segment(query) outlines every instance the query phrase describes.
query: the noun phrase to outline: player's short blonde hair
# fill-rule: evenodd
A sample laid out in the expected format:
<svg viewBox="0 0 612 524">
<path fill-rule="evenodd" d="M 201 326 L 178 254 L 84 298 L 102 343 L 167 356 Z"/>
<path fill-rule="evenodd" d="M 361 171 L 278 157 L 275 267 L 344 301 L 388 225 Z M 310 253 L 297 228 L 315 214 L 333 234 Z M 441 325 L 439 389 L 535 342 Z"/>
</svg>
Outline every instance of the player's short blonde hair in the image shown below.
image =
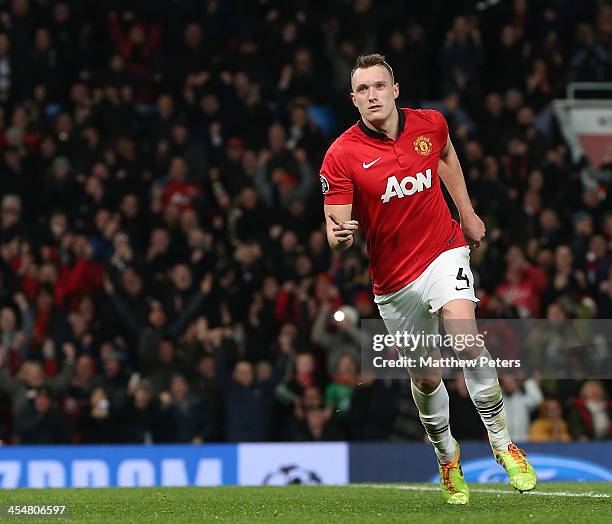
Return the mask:
<svg viewBox="0 0 612 524">
<path fill-rule="evenodd" d="M 367 68 L 375 66 L 381 66 L 385 68 L 389 73 L 391 77 L 393 85 L 395 83 L 393 70 L 387 61 L 384 55 L 377 53 L 372 53 L 374 54 L 361 55 L 357 58 L 354 66 L 351 72 L 351 86 L 352 82 L 353 75 L 357 69 L 363 68 Z"/>
</svg>

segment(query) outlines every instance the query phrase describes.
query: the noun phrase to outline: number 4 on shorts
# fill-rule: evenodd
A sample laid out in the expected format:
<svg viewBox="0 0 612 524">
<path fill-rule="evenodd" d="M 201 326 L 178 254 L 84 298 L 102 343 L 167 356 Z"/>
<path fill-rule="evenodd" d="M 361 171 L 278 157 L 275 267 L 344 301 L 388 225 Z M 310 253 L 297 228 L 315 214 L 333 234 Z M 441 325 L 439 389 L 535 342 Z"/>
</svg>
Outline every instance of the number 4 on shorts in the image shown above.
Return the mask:
<svg viewBox="0 0 612 524">
<path fill-rule="evenodd" d="M 463 274 L 463 269 L 464 268 L 460 267 L 457 274 L 456 279 L 459 281 L 465 281 L 466 285 L 466 287 L 461 287 L 460 289 L 457 285 L 455 289 L 458 291 L 469 289 L 470 285 L 470 282 L 468 276 Z"/>
</svg>

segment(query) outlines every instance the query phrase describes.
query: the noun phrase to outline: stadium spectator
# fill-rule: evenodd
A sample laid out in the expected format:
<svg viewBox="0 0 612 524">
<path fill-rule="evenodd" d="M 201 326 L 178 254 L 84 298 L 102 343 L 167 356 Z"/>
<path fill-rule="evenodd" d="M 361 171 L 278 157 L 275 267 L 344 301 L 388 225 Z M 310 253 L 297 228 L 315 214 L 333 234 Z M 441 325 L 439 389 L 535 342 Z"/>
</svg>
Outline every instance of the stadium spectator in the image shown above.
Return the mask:
<svg viewBox="0 0 612 524">
<path fill-rule="evenodd" d="M 515 73 L 518 71 L 523 71 L 525 67 L 523 47 L 519 33 L 516 28 L 509 24 L 504 25 L 499 35 L 498 49 L 496 49 L 496 59 L 494 64 L 492 64 L 488 72 L 490 76 L 488 80 L 489 85 L 496 90 L 505 91 L 511 88 L 517 88 L 519 89 L 523 87 L 524 77 Z"/>
<path fill-rule="evenodd" d="M 13 372 L 18 369 L 27 354 L 31 342 L 34 325 L 32 313 L 25 295 L 21 293 L 16 293 L 13 298 L 14 303 L 17 304 L 21 319 L 20 326 L 17 325 L 17 316 L 15 310 L 8 306 L 0 309 L 0 349 L 3 354 L 1 358 L 7 363 L 10 371 Z"/>
<path fill-rule="evenodd" d="M 116 50 L 125 62 L 126 80 L 138 86 L 143 92 L 136 100 L 145 102 L 149 99 L 147 91 L 151 89 L 149 84 L 154 72 L 152 64 L 154 56 L 161 42 L 161 29 L 158 24 L 145 25 L 142 21 L 134 20 L 134 14 L 129 11 L 123 13 L 123 20 L 120 20 L 116 12 L 112 11 L 109 14 L 109 28 L 113 44 Z"/>
<path fill-rule="evenodd" d="M 260 154 L 254 180 L 256 189 L 268 208 L 276 212 L 276 216 L 280 218 L 281 210 L 287 210 L 291 203 L 295 201 L 305 201 L 313 185 L 313 177 L 311 168 L 307 161 L 306 152 L 302 149 L 295 149 L 291 155 L 286 145 L 285 129 L 280 124 L 273 124 L 269 130 L 269 141 L 270 151 L 264 151 Z"/>
<path fill-rule="evenodd" d="M 88 355 L 81 355 L 76 359 L 74 373 L 67 387 L 67 395 L 70 400 L 71 411 L 75 411 L 76 415 L 89 399 L 94 389 L 100 385 L 100 381 L 96 373 L 96 365 L 92 356 Z"/>
<path fill-rule="evenodd" d="M 365 335 L 360 330 L 358 326 L 358 312 L 351 306 L 343 306 L 334 314 L 333 321 L 331 317 L 332 307 L 330 302 L 327 300 L 321 304 L 312 329 L 312 341 L 325 349 L 327 353 L 327 367 L 329 373 L 336 373 L 338 369 L 338 361 L 342 355 L 352 355 L 356 360 L 359 356 L 362 339 Z"/>
<path fill-rule="evenodd" d="M 609 74 L 608 67 L 610 59 L 608 50 L 602 43 L 597 41 L 594 29 L 590 24 L 582 23 L 577 27 L 576 40 L 576 46 L 570 61 L 569 77 L 571 81 L 578 82 L 602 82 L 609 79 Z"/>
<path fill-rule="evenodd" d="M 452 27 L 446 34 L 446 41 L 440 55 L 440 67 L 443 85 L 448 89 L 462 88 L 469 83 L 473 88 L 478 89 L 481 81 L 482 70 L 484 63 L 484 54 L 481 44 L 481 37 L 479 29 L 474 25 L 474 20 L 464 16 L 459 16 L 454 19 Z"/>
<path fill-rule="evenodd" d="M 296 440 L 303 441 L 331 441 L 342 440 L 347 437 L 339 429 L 333 420 L 324 410 L 309 410 L 305 416 L 305 424 L 303 429 Z"/>
<path fill-rule="evenodd" d="M 224 390 L 225 412 L 225 437 L 228 442 L 239 442 L 243 441 L 254 442 L 266 441 L 270 438 L 271 418 L 271 413 L 273 402 L 273 390 L 280 381 L 286 371 L 286 354 L 280 354 L 273 375 L 265 381 L 256 380 L 252 363 L 243 360 L 236 362 L 230 378 L 228 369 L 223 356 L 216 355 L 217 375 Z"/>
<path fill-rule="evenodd" d="M 529 440 L 533 442 L 566 442 L 571 440 L 567 424 L 563 418 L 561 406 L 558 400 L 553 398 L 549 398 L 544 400 L 540 406 L 539 411 L 539 417 L 534 420 L 531 425 L 529 431 Z"/>
<path fill-rule="evenodd" d="M 504 395 L 504 404 L 506 409 L 508 430 L 513 440 L 520 442 L 525 442 L 528 440 L 531 412 L 543 401 L 543 395 L 537 381 L 531 378 L 525 380 L 521 380 L 514 376 L 507 374 L 502 376 L 500 380 Z"/>
<path fill-rule="evenodd" d="M 324 382 L 316 368 L 315 356 L 309 352 L 301 352 L 294 355 L 290 362 L 293 368 L 291 376 L 286 377 L 284 382 L 276 388 L 275 393 L 280 414 L 284 420 L 288 420 L 305 393 L 306 389 L 312 387 L 316 388 L 318 393 Z"/>
<path fill-rule="evenodd" d="M 602 383 L 598 380 L 587 380 L 581 385 L 579 397 L 575 401 L 573 408 L 568 417 L 569 432 L 574 440 L 604 440 L 612 438 L 612 404 L 608 399 Z"/>
<path fill-rule="evenodd" d="M 506 256 L 507 266 L 505 281 L 496 289 L 496 293 L 506 302 L 516 308 L 520 316 L 524 318 L 532 317 L 537 318 L 540 312 L 540 298 L 542 291 L 546 289 L 547 278 L 539 268 L 533 266 L 527 262 L 521 249 L 517 246 L 513 246 L 508 249 Z"/>
<path fill-rule="evenodd" d="M 116 407 L 111 405 L 106 390 L 102 387 L 95 387 L 91 393 L 88 404 L 82 407 L 79 413 L 76 430 L 80 436 L 80 443 L 109 443 L 116 442 L 119 436 L 118 433 Z"/>
<path fill-rule="evenodd" d="M 424 26 L 415 19 L 410 19 L 405 30 L 396 29 L 390 34 L 388 43 L 382 42 L 385 47 L 385 55 L 390 64 L 403 64 L 401 70 L 395 72 L 397 81 L 402 87 L 400 93 L 400 100 L 407 105 L 418 105 L 430 97 L 430 78 L 427 74 L 411 75 L 410 71 L 426 71 L 431 60 L 431 51 Z"/>
<path fill-rule="evenodd" d="M 210 434 L 212 419 L 208 407 L 202 403 L 202 399 L 190 392 L 189 384 L 183 375 L 175 375 L 170 382 L 169 391 L 163 391 L 160 395 L 162 417 L 166 418 L 172 435 L 170 440 L 174 442 L 189 442 L 194 444 L 207 442 Z"/>
<path fill-rule="evenodd" d="M 29 360 L 23 361 L 17 376 L 11 376 L 5 366 L 4 356 L 0 354 L 0 389 L 10 396 L 16 411 L 21 410 L 40 388 L 46 388 L 50 394 L 60 396 L 66 391 L 74 372 L 75 347 L 70 344 L 65 344 L 63 348 L 64 354 L 64 364 L 61 373 L 53 377 L 46 377 L 43 368 L 40 362 Z"/>
<path fill-rule="evenodd" d="M 68 443 L 70 436 L 66 419 L 60 410 L 54 404 L 48 389 L 42 387 L 32 391 L 32 398 L 19 407 L 15 415 L 15 430 L 19 444 L 61 444 Z"/>
<path fill-rule="evenodd" d="M 341 353 L 336 361 L 334 371 L 330 382 L 326 388 L 325 393 L 326 404 L 330 405 L 334 411 L 336 418 L 346 424 L 350 421 L 352 399 L 355 387 L 359 380 L 359 372 L 357 359 L 352 354 L 346 353 Z"/>
<path fill-rule="evenodd" d="M 304 390 L 302 395 L 296 399 L 293 415 L 289 420 L 286 430 L 286 435 L 288 440 L 297 441 L 326 441 L 341 440 L 347 438 L 333 417 L 333 411 L 331 406 L 324 404 L 321 391 L 316 386 L 308 386 Z"/>
<path fill-rule="evenodd" d="M 123 361 L 121 353 L 116 349 L 112 343 L 107 342 L 100 345 L 100 354 L 103 367 L 101 379 L 101 385 L 105 391 L 113 408 L 119 411 L 123 411 L 127 405 L 128 383 L 129 375 L 122 362 Z"/>
<path fill-rule="evenodd" d="M 309 410 L 314 409 L 327 409 L 331 415 L 331 407 L 325 404 L 323 395 L 321 389 L 314 385 L 310 385 L 305 387 L 300 395 L 295 398 L 294 407 L 294 412 L 293 414 L 298 421 L 303 421 L 305 413 Z"/>
<path fill-rule="evenodd" d="M 18 176 L 14 177 L 3 176 L 2 189 L 3 196 L 0 205 L 0 231 L 3 245 L 6 249 L 8 241 L 12 240 L 15 233 L 24 231 L 21 223 L 22 213 L 22 200 L 18 195 L 11 192 L 15 190 L 14 184 L 22 177 Z M 8 252 L 4 257 L 5 258 L 11 255 Z"/>
<path fill-rule="evenodd" d="M 336 73 L 332 80 L 336 96 L 341 96 L 345 93 L 348 86 L 348 80 L 356 58 L 357 58 L 357 48 L 354 42 L 348 37 L 339 38 L 339 23 L 334 17 L 326 21 L 324 36 L 325 40 L 325 50 L 327 58 Z"/>
<path fill-rule="evenodd" d="M 130 399 L 119 426 L 121 433 L 121 442 L 132 443 L 149 444 L 155 442 L 169 442 L 171 439 L 165 435 L 171 428 L 163 427 L 167 420 L 161 415 L 159 403 L 153 398 L 151 385 L 145 380 L 138 380 L 132 387 Z"/>
</svg>

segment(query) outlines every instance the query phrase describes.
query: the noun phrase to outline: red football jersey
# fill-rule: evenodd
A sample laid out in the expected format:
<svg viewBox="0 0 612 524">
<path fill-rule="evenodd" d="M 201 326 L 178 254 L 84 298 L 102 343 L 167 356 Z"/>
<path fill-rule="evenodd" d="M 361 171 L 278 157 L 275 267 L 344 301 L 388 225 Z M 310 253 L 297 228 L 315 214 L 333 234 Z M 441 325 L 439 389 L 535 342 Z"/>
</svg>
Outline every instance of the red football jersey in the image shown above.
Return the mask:
<svg viewBox="0 0 612 524">
<path fill-rule="evenodd" d="M 399 109 L 399 136 L 395 141 L 367 127 L 361 120 L 346 131 L 331 145 L 325 156 L 320 174 L 325 204 L 350 204 L 364 234 L 370 261 L 369 268 L 374 294 L 386 294 L 400 289 L 417 278 L 438 255 L 447 250 L 467 245 L 458 223 L 452 219 L 441 189 L 438 168 L 439 157 L 447 142 L 448 127 L 443 115 L 433 110 Z"/>
</svg>

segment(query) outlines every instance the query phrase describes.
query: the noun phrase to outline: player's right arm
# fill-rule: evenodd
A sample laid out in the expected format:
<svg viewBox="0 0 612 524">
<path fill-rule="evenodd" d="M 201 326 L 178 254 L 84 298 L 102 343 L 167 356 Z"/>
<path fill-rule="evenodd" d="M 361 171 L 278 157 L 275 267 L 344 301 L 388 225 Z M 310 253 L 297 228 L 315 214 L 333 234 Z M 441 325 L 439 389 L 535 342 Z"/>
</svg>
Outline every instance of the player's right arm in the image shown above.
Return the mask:
<svg viewBox="0 0 612 524">
<path fill-rule="evenodd" d="M 350 171 L 346 166 L 343 148 L 336 141 L 327 151 L 321 167 L 320 175 L 324 200 L 324 210 L 328 243 L 333 250 L 344 251 L 350 248 L 353 244 L 353 236 L 358 227 L 358 222 L 351 219 L 354 185 Z"/>
<path fill-rule="evenodd" d="M 349 248 L 353 245 L 353 236 L 359 226 L 357 221 L 351 219 L 352 204 L 342 204 L 338 205 L 324 204 L 324 209 L 326 221 L 327 238 L 330 246 L 333 250 L 339 251 L 343 251 Z"/>
</svg>

